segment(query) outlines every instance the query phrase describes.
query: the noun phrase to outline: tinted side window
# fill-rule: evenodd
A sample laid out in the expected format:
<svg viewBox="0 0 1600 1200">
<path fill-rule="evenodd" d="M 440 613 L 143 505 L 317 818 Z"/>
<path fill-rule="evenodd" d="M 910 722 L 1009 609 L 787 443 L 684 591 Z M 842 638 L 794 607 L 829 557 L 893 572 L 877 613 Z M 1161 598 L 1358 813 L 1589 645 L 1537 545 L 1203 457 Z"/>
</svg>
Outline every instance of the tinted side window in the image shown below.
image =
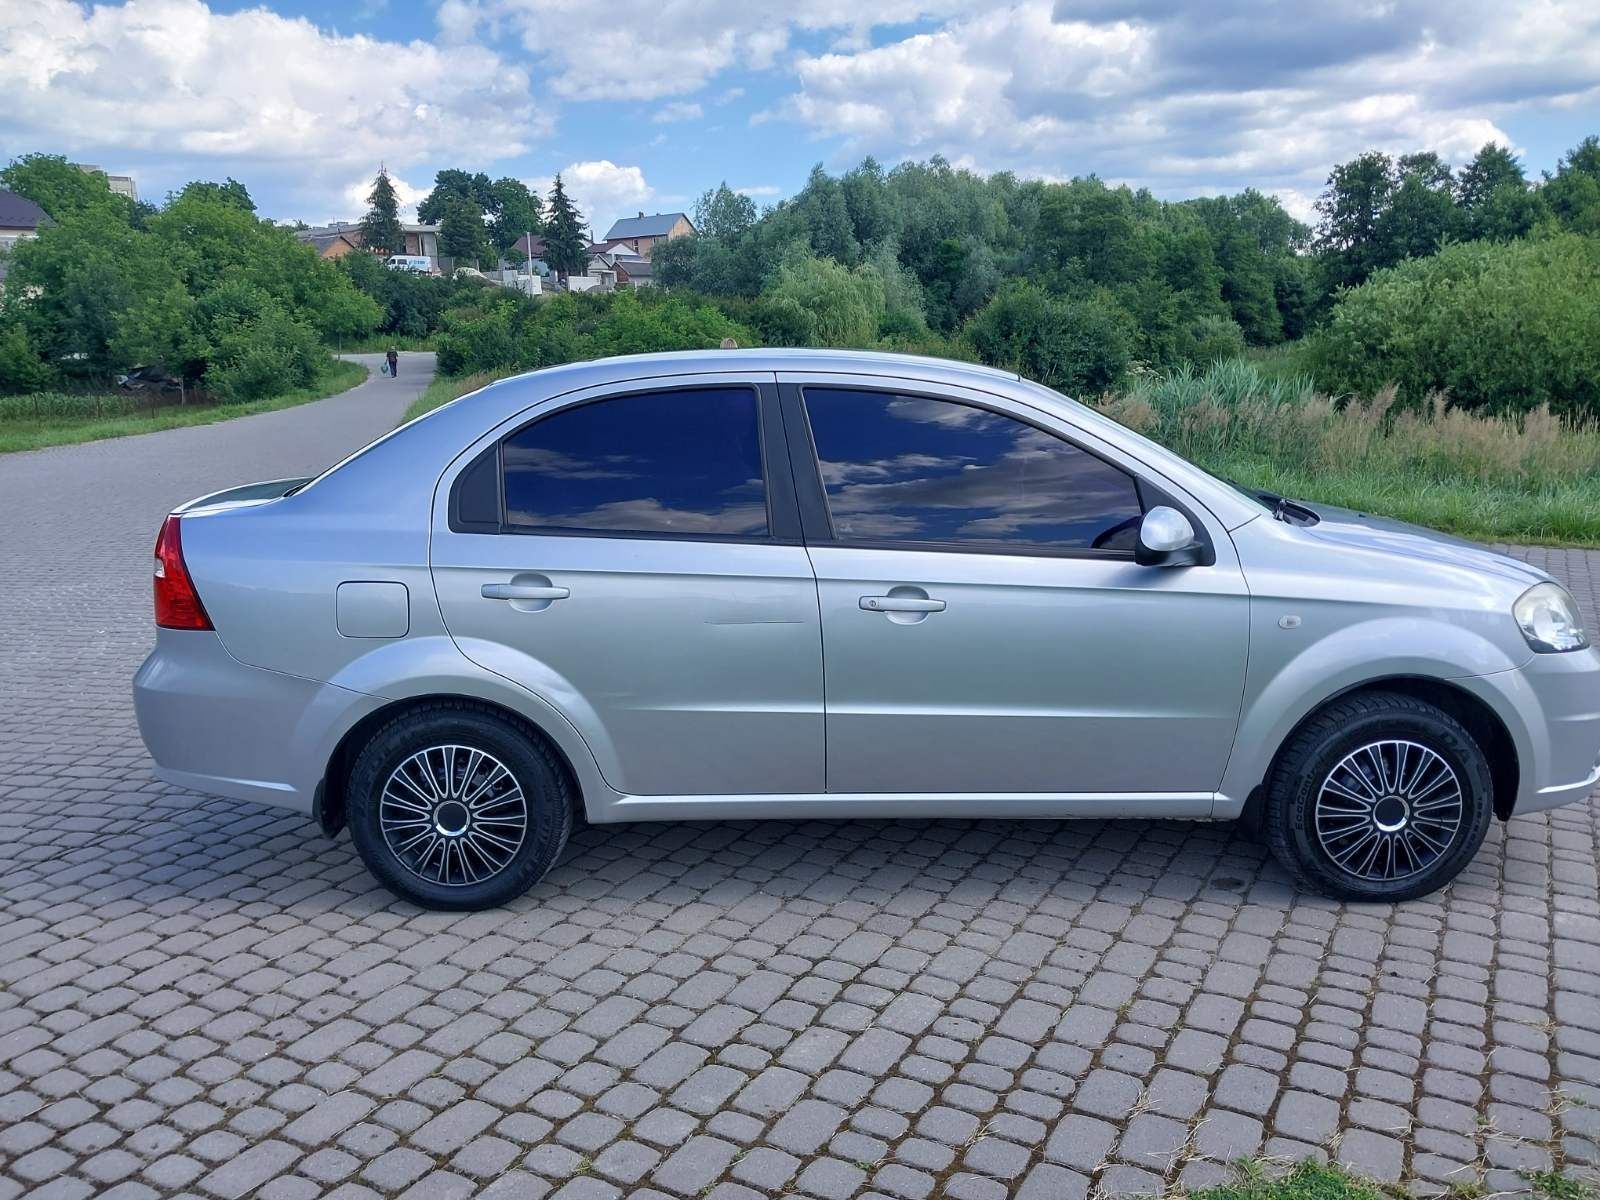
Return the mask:
<svg viewBox="0 0 1600 1200">
<path fill-rule="evenodd" d="M 768 522 L 755 392 L 741 387 L 637 394 L 587 403 L 551 414 L 505 439 L 502 455 L 507 524 L 557 530 L 740 536 L 767 536 Z"/>
<path fill-rule="evenodd" d="M 964 404 L 910 396 L 808 387 L 804 395 L 836 535 L 848 540 L 968 543 L 1005 548 L 1132 550 L 1142 509 L 1133 479 L 1123 471 L 1050 434 L 1009 417 Z"/>
</svg>

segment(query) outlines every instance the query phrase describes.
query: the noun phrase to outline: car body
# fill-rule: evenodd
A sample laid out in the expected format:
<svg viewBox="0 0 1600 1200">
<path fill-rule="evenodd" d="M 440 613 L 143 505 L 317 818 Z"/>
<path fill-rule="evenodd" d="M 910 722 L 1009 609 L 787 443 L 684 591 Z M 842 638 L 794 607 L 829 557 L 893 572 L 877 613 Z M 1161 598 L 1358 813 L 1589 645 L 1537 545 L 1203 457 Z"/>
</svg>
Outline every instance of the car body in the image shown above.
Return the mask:
<svg viewBox="0 0 1600 1200">
<path fill-rule="evenodd" d="M 1560 592 L 1537 568 L 1454 538 L 1345 510 L 1263 502 L 1084 406 L 1010 373 L 940 360 L 847 351 L 712 351 L 609 359 L 554 368 L 500 381 L 403 426 L 314 479 L 261 483 L 198 499 L 177 510 L 180 557 L 212 628 L 164 628 L 134 683 L 140 728 L 164 781 L 344 822 L 352 760 L 380 724 L 417 706 L 448 699 L 515 721 L 548 748 L 588 821 L 839 817 L 1252 817 L 1294 738 L 1340 698 L 1379 694 L 1429 706 L 1477 744 L 1500 818 L 1582 799 L 1600 776 L 1600 655 L 1592 648 L 1538 652 L 1511 611 L 1521 598 Z M 1185 545 L 1151 550 L 1149 529 L 1167 519 Z"/>
</svg>

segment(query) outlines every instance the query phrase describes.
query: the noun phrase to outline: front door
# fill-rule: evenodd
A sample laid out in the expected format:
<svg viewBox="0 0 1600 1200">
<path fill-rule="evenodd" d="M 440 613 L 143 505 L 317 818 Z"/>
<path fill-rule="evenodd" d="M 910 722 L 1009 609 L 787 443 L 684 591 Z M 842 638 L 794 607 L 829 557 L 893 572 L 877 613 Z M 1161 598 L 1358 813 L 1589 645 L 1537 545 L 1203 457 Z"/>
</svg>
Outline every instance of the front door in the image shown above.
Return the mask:
<svg viewBox="0 0 1600 1200">
<path fill-rule="evenodd" d="M 1220 784 L 1240 709 L 1247 637 L 1247 594 L 1229 545 L 1212 566 L 1153 568 L 1135 564 L 1131 551 L 1144 506 L 1134 473 L 1046 428 L 971 399 L 815 384 L 785 388 L 792 426 L 805 421 L 820 464 L 819 485 L 831 536 L 808 539 L 821 602 L 827 705 L 827 786 L 832 793 L 991 793 L 1166 794 L 1185 812 Z"/>
<path fill-rule="evenodd" d="M 749 382 L 610 395 L 563 407 L 507 436 L 481 460 L 493 509 L 484 520 L 452 520 L 450 530 L 435 529 L 431 562 L 444 620 L 458 646 L 475 662 L 525 686 L 567 715 L 591 746 L 607 783 L 624 794 L 673 796 L 813 792 L 823 789 L 823 720 L 819 620 L 815 582 L 797 527 L 784 455 L 763 442 L 763 425 L 781 426 L 771 388 Z M 472 484 L 470 466 L 456 487 Z"/>
</svg>

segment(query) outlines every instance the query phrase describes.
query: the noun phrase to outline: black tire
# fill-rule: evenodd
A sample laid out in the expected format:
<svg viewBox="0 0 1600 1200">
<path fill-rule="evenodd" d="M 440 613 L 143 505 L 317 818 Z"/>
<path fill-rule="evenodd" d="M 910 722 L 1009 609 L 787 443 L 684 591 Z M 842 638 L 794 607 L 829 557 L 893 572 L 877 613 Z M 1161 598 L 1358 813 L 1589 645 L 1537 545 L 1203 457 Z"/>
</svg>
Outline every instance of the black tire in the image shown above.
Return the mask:
<svg viewBox="0 0 1600 1200">
<path fill-rule="evenodd" d="M 393 893 L 426 909 L 471 912 L 496 907 L 521 895 L 546 874 L 563 851 L 573 826 L 576 797 L 565 768 L 533 730 L 465 701 L 440 701 L 405 713 L 379 727 L 355 757 L 348 780 L 348 820 L 354 844 L 371 873 Z M 511 816 L 521 820 L 521 840 L 505 861 L 490 872 L 491 861 L 455 850 L 458 859 L 483 876 L 474 882 L 460 869 L 443 881 L 420 874 L 385 836 L 380 807 L 393 816 L 394 800 L 384 801 L 385 790 L 396 770 L 422 752 L 444 747 L 457 747 L 487 755 L 505 769 L 520 792 L 521 806 L 509 800 Z M 444 850 L 439 852 L 444 871 L 435 866 L 429 873 L 449 874 L 450 859 Z M 475 778 L 481 783 L 493 771 L 485 764 Z M 466 826 L 471 816 L 451 817 Z M 501 780 L 502 795 L 513 785 Z M 409 835 L 395 832 L 396 841 Z"/>
<path fill-rule="evenodd" d="M 1399 902 L 1429 894 L 1451 882 L 1474 857 L 1486 836 L 1493 809 L 1491 772 L 1483 751 L 1459 721 L 1431 704 L 1398 693 L 1370 692 L 1335 701 L 1316 713 L 1291 738 L 1278 757 L 1267 784 L 1262 827 L 1273 854 L 1303 888 L 1345 901 Z M 1383 768 L 1394 766 L 1396 779 L 1403 774 L 1402 761 L 1414 771 L 1432 770 L 1415 785 L 1416 814 L 1399 787 L 1370 787 Z M 1394 792 L 1397 799 L 1380 799 L 1365 810 L 1345 800 L 1353 767 L 1364 771 L 1371 793 Z M 1454 772 L 1455 780 L 1427 786 L 1429 780 L 1441 778 L 1438 763 Z M 1371 850 L 1371 843 L 1355 844 L 1363 836 L 1392 849 Z M 1378 853 L 1378 861 L 1362 871 L 1368 853 Z M 1452 787 L 1460 796 L 1459 807 L 1448 802 Z M 1410 828 L 1409 850 L 1397 845 Z M 1454 820 L 1448 840 L 1440 830 Z M 1385 855 L 1392 868 L 1384 872 Z"/>
</svg>

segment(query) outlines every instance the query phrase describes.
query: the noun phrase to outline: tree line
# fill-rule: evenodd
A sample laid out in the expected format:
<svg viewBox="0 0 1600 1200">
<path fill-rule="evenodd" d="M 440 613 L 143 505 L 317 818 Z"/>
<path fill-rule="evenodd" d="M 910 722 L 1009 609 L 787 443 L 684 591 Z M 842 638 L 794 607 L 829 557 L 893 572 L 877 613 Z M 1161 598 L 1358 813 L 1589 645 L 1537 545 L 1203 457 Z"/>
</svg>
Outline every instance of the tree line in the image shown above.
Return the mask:
<svg viewBox="0 0 1600 1200">
<path fill-rule="evenodd" d="M 537 193 L 521 181 L 507 176 L 493 181 L 484 173 L 451 168 L 438 172 L 432 190 L 418 205 L 417 216 L 420 223 L 439 225 L 438 242 L 440 255 L 460 265 L 476 264 L 486 259 L 517 259 L 516 243 L 525 236 L 539 235 L 545 239 L 544 261 L 559 274 L 581 273 L 586 269 L 588 241 L 581 214 L 568 196 L 559 173 L 554 178 L 547 212 Z M 365 247 L 384 254 L 403 253 L 405 243 L 395 190 L 386 170 L 380 168 L 368 197 L 368 209 L 358 228 Z"/>
<path fill-rule="evenodd" d="M 726 336 L 745 344 L 875 347 L 970 359 L 1007 367 L 1080 395 L 1114 387 L 1136 374 L 1250 354 L 1275 356 L 1334 390 L 1403 382 L 1408 400 L 1442 388 L 1461 402 L 1506 409 L 1546 403 L 1563 412 L 1600 414 L 1592 315 L 1600 301 L 1600 140 L 1589 136 L 1536 181 L 1504 146 L 1488 145 L 1457 169 L 1431 153 L 1362 155 L 1332 168 L 1311 227 L 1259 190 L 1173 202 L 1089 176 L 1056 183 L 958 169 L 939 157 L 886 169 L 871 158 L 838 175 L 816 167 L 797 195 L 765 209 L 722 183 L 694 205 L 695 234 L 655 245 L 655 288 L 637 295 L 529 298 L 493 287 L 387 270 L 373 254 L 327 262 L 257 215 L 243 184 L 192 182 L 158 208 L 130 203 L 59 157 L 28 155 L 0 172 L 0 183 L 40 202 L 54 223 L 14 251 L 0 315 L 0 388 L 17 390 L 154 363 L 223 397 L 256 395 L 315 369 L 323 342 L 372 333 L 436 339 L 445 371 L 526 369 L 601 353 L 713 346 Z M 544 259 L 559 272 L 582 272 L 588 261 L 583 221 L 558 176 L 545 200 L 521 182 L 453 168 L 439 172 L 418 216 L 441 224 L 441 252 L 457 260 L 510 257 L 523 232 L 544 237 Z M 404 244 L 392 182 L 380 169 L 361 229 L 368 248 L 399 253 Z"/>
</svg>

